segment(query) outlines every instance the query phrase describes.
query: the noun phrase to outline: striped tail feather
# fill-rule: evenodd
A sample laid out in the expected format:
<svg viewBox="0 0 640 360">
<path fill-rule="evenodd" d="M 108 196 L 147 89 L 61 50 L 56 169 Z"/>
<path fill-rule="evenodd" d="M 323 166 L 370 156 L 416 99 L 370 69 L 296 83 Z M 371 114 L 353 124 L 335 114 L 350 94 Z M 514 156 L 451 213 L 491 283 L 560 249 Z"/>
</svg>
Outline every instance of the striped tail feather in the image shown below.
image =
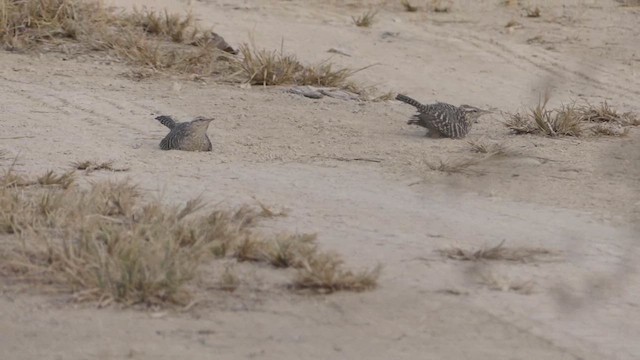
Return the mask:
<svg viewBox="0 0 640 360">
<path fill-rule="evenodd" d="M 169 129 L 173 129 L 176 125 L 176 121 L 172 118 L 170 116 L 160 115 L 162 116 L 157 116 L 155 119 L 157 120 L 163 125 L 169 128 Z"/>
<path fill-rule="evenodd" d="M 418 109 L 420 109 L 424 108 L 424 105 L 416 100 L 412 98 L 402 94 L 398 94 L 396 97 L 396 100 L 406 103 L 415 107 Z"/>
</svg>

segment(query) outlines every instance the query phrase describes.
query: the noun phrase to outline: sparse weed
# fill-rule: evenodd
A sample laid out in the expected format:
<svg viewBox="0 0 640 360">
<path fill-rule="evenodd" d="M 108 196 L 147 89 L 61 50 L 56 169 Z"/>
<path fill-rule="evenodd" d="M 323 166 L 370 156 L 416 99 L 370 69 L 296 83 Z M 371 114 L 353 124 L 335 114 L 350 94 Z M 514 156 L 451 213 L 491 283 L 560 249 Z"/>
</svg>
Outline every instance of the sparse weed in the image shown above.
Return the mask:
<svg viewBox="0 0 640 360">
<path fill-rule="evenodd" d="M 526 11 L 526 16 L 530 18 L 537 18 L 541 16 L 541 12 L 538 6 L 534 8 L 527 8 Z"/>
<path fill-rule="evenodd" d="M 449 0 L 431 0 L 431 5 L 427 8 L 431 11 L 438 13 L 447 13 L 451 11 L 451 4 Z"/>
<path fill-rule="evenodd" d="M 377 10 L 370 10 L 357 17 L 352 16 L 352 20 L 355 25 L 359 27 L 370 27 L 373 23 L 377 14 Z"/>
<path fill-rule="evenodd" d="M 395 99 L 396 95 L 394 92 L 390 91 L 386 93 L 384 93 L 382 94 L 377 96 L 372 99 L 373 102 L 390 101 Z"/>
<path fill-rule="evenodd" d="M 134 9 L 133 14 L 129 16 L 128 20 L 135 25 L 140 27 L 147 33 L 156 35 L 165 36 L 178 43 L 195 41 L 194 40 L 201 31 L 195 24 L 194 18 L 191 13 L 183 17 L 177 14 L 169 14 L 166 10 L 162 13 L 151 10 L 142 10 Z"/>
<path fill-rule="evenodd" d="M 296 74 L 300 73 L 304 68 L 294 55 L 285 55 L 281 52 L 258 49 L 254 46 L 250 46 L 247 44 L 242 44 L 239 49 L 242 59 L 239 64 L 247 77 L 249 83 L 254 84 L 267 85 L 277 85 L 290 83 L 295 83 Z"/>
<path fill-rule="evenodd" d="M 203 36 L 204 32 L 196 26 L 191 15 L 183 16 L 146 10 L 136 10 L 131 14 L 117 12 L 110 8 L 105 8 L 99 1 L 56 0 L 45 1 L 35 0 L 16 1 L 0 0 L 0 44 L 9 49 L 28 48 L 44 43 L 58 45 L 64 40 L 77 42 L 79 50 L 109 51 L 133 64 L 158 70 L 207 76 L 218 74 L 233 74 L 238 68 L 231 69 L 232 62 L 227 61 L 223 51 L 208 43 L 201 43 L 194 40 Z"/>
<path fill-rule="evenodd" d="M 316 234 L 300 234 L 298 235 L 283 235 L 265 243 L 262 251 L 262 255 L 265 261 L 269 262 L 273 267 L 286 268 L 291 267 L 300 268 L 304 262 L 313 257 L 318 253 L 317 248 L 315 244 Z"/>
<path fill-rule="evenodd" d="M 415 12 L 419 9 L 417 7 L 412 5 L 409 0 L 401 0 L 400 2 L 403 7 L 404 7 L 405 11 L 410 12 Z"/>
<path fill-rule="evenodd" d="M 251 84 L 266 86 L 288 84 L 341 88 L 353 91 L 358 91 L 357 86 L 348 80 L 355 73 L 363 70 L 371 66 L 353 70 L 342 68 L 335 69 L 333 64 L 325 61 L 315 65 L 305 66 L 293 55 L 284 55 L 283 50 L 277 51 L 270 51 L 259 49 L 252 45 L 244 44 L 239 48 L 241 59 L 239 65 L 247 80 Z"/>
<path fill-rule="evenodd" d="M 547 249 L 537 248 L 530 248 L 522 247 L 512 248 L 504 247 L 504 241 L 493 247 L 485 248 L 484 247 L 477 250 L 471 250 L 454 247 L 437 251 L 442 255 L 455 260 L 474 261 L 490 260 L 499 261 L 519 261 L 521 262 L 533 260 L 540 256 L 546 256 L 553 255 L 553 252 Z"/>
<path fill-rule="evenodd" d="M 640 6 L 640 0 L 616 0 L 622 5 L 620 6 L 629 7 Z"/>
<path fill-rule="evenodd" d="M 365 270 L 358 272 L 354 272 L 343 268 L 342 260 L 335 254 L 331 253 L 321 253 L 304 262 L 298 271 L 292 285 L 296 289 L 310 290 L 316 292 L 329 293 L 342 290 L 357 291 L 361 291 L 376 288 L 381 269 L 379 265 L 370 270 Z"/>
<path fill-rule="evenodd" d="M 505 26 L 505 28 L 512 28 L 521 27 L 521 24 L 518 22 L 514 20 L 510 20 Z"/>
<path fill-rule="evenodd" d="M 535 285 L 534 281 L 520 279 L 507 275 L 502 275 L 485 269 L 477 272 L 474 276 L 479 283 L 494 291 L 511 292 L 520 293 L 518 294 L 527 295 L 533 293 Z"/>
<path fill-rule="evenodd" d="M 551 110 L 547 108 L 549 98 L 546 94 L 544 101 L 540 101 L 538 105 L 527 113 L 520 113 L 510 114 L 505 122 L 506 126 L 516 134 L 539 133 L 549 136 L 583 136 L 586 130 L 595 135 L 623 136 L 628 133 L 627 127 L 640 124 L 640 119 L 632 113 L 620 114 L 605 102 L 598 107 L 588 104 L 579 107 L 574 103 Z"/>
<path fill-rule="evenodd" d="M 53 171 L 48 171 L 43 175 L 37 178 L 37 183 L 41 185 L 53 185 L 60 186 L 64 189 L 67 189 L 74 181 L 74 172 L 68 172 L 58 175 Z"/>
<path fill-rule="evenodd" d="M 595 106 L 588 103 L 582 106 L 578 107 L 578 111 L 580 112 L 582 121 L 594 123 L 616 123 L 623 126 L 636 126 L 640 125 L 640 117 L 633 113 L 629 112 L 621 114 L 613 108 L 605 101 L 598 106 Z"/>
<path fill-rule="evenodd" d="M 630 131 L 628 127 L 624 127 L 619 124 L 610 124 L 600 123 L 593 126 L 589 129 L 593 135 L 598 136 L 605 136 L 620 137 L 627 136 Z"/>
<path fill-rule="evenodd" d="M 448 174 L 461 173 L 474 173 L 476 172 L 468 168 L 471 166 L 476 165 L 482 160 L 474 158 L 470 158 L 457 161 L 451 161 L 439 159 L 437 163 L 427 163 L 427 165 L 431 170 L 436 171 L 443 172 Z"/>
<path fill-rule="evenodd" d="M 506 154 L 506 150 L 503 144 L 497 143 L 490 143 L 478 141 L 471 140 L 467 142 L 470 146 L 472 152 L 484 154 L 491 154 L 495 156 L 502 155 Z"/>
<path fill-rule="evenodd" d="M 82 170 L 88 173 L 95 171 L 104 170 L 115 172 L 121 172 L 128 171 L 128 168 L 113 168 L 113 161 L 99 162 L 87 160 L 88 161 L 80 161 L 74 162 L 70 165 L 75 169 Z"/>
<path fill-rule="evenodd" d="M 236 290 L 239 285 L 240 281 L 237 275 L 233 271 L 232 266 L 226 266 L 224 271 L 220 278 L 219 286 L 221 290 L 232 292 Z"/>
<path fill-rule="evenodd" d="M 77 291 L 78 299 L 136 304 L 184 303 L 190 297 L 184 286 L 197 275 L 199 266 L 209 259 L 225 256 L 229 251 L 239 260 L 259 261 L 277 267 L 292 267 L 301 269 L 309 264 L 320 264 L 326 255 L 318 250 L 314 242 L 316 235 L 280 235 L 267 240 L 252 231 L 252 227 L 261 213 L 246 207 L 233 211 L 215 211 L 199 215 L 205 204 L 199 198 L 188 201 L 184 206 L 168 206 L 157 201 L 143 202 L 136 186 L 127 181 L 93 183 L 88 190 L 70 186 L 72 177 L 67 174 L 60 175 L 50 172 L 34 179 L 17 175 L 10 170 L 0 177 L 0 233 L 21 236 L 8 256 L 0 266 L 36 282 L 67 284 Z M 340 266 L 334 265 L 335 279 L 323 279 L 332 290 L 359 290 L 374 286 Z M 223 290 L 231 291 L 238 285 L 235 276 L 228 271 L 220 276 Z"/>
</svg>

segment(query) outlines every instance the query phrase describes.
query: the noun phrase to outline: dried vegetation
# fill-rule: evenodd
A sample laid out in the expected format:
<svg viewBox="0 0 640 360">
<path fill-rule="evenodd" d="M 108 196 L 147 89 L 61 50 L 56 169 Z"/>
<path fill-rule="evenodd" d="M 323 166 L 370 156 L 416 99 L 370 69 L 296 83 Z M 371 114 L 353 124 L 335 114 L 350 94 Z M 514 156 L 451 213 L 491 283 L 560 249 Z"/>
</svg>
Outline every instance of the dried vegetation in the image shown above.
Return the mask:
<svg viewBox="0 0 640 360">
<path fill-rule="evenodd" d="M 437 251 L 442 255 L 455 260 L 472 261 L 481 261 L 485 260 L 500 261 L 515 261 L 524 262 L 534 260 L 541 256 L 549 256 L 555 254 L 550 250 L 541 248 L 519 247 L 504 247 L 504 241 L 495 246 L 477 249 L 466 249 L 454 247 Z"/>
<path fill-rule="evenodd" d="M 144 78 L 159 72 L 170 72 L 200 77 L 212 76 L 221 81 L 242 82 L 265 85 L 293 84 L 338 87 L 352 90 L 357 87 L 347 79 L 357 71 L 340 68 L 326 61 L 316 65 L 304 66 L 295 56 L 261 49 L 254 46 L 242 45 L 240 54 L 226 43 L 222 37 L 197 25 L 191 14 L 181 15 L 144 9 L 126 13 L 107 7 L 96 1 L 64 0 L 0 0 L 0 46 L 7 50 L 18 51 L 30 50 L 71 52 L 81 54 L 96 51 L 106 51 L 123 61 L 142 68 L 136 71 L 136 78 Z M 372 21 L 375 13 L 371 12 L 364 18 L 362 22 Z"/>
<path fill-rule="evenodd" d="M 548 109 L 549 96 L 547 94 L 544 99 L 539 102 L 537 106 L 524 113 L 509 114 L 504 124 L 516 134 L 539 134 L 549 136 L 576 136 L 595 135 L 624 136 L 628 134 L 629 127 L 640 125 L 640 119 L 634 113 L 620 113 L 604 102 L 597 106 L 587 103 L 580 105 L 574 103 L 563 105 L 556 109 Z"/>
<path fill-rule="evenodd" d="M 254 226 L 263 213 L 247 207 L 231 210 L 205 211 L 205 204 L 199 199 L 192 200 L 181 206 L 169 206 L 159 201 L 145 201 L 136 186 L 127 181 L 93 183 L 86 189 L 74 185 L 73 173 L 56 174 L 52 171 L 34 179 L 18 175 L 9 168 L 0 178 L 0 257 L 0 274 L 36 284 L 53 284 L 72 291 L 78 300 L 97 300 L 102 304 L 113 302 L 128 304 L 187 303 L 190 297 L 189 284 L 206 264 L 217 259 L 263 262 L 274 268 L 294 268 L 297 272 L 289 284 L 290 288 L 329 292 L 341 290 L 359 291 L 375 287 L 378 270 L 355 273 L 345 268 L 338 255 L 321 251 L 315 243 L 315 235 L 300 234 L 266 235 L 256 230 Z M 237 286 L 237 279 L 228 271 L 219 275 L 223 290 L 231 290 Z"/>
</svg>

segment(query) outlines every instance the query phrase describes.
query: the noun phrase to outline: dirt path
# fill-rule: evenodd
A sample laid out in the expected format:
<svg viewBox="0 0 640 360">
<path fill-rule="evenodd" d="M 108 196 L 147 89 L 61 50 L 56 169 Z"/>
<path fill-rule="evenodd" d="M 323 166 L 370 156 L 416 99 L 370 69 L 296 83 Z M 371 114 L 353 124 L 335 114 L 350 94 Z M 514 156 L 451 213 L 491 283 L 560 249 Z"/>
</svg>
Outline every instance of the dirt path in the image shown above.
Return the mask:
<svg viewBox="0 0 640 360">
<path fill-rule="evenodd" d="M 291 209 L 289 216 L 263 223 L 267 229 L 318 232 L 321 246 L 341 252 L 354 267 L 384 265 L 380 288 L 369 293 L 306 297 L 274 289 L 239 296 L 203 292 L 200 306 L 187 313 L 150 313 L 76 305 L 9 284 L 0 286 L 0 359 L 148 359 L 271 358 L 584 359 L 634 359 L 640 355 L 639 284 L 633 261 L 638 256 L 637 235 L 631 229 L 640 217 L 640 132 L 635 128 L 627 138 L 553 139 L 510 135 L 497 114 L 479 122 L 468 139 L 504 144 L 508 157 L 481 163 L 462 175 L 431 171 L 429 164 L 473 157 L 465 141 L 425 139 L 423 131 L 403 124 L 413 110 L 396 102 L 362 103 L 326 99 L 315 101 L 283 93 L 281 89 L 250 89 L 167 78 L 135 82 L 121 75 L 130 69 L 114 60 L 88 56 L 66 60 L 62 54 L 24 55 L 0 52 L 0 147 L 11 155 L 0 164 L 7 167 L 17 154 L 16 170 L 28 172 L 67 168 L 72 161 L 110 160 L 131 170 L 122 174 L 91 173 L 86 180 L 129 176 L 151 196 L 161 194 L 168 201 L 183 201 L 202 194 L 207 200 L 232 205 L 256 202 Z M 625 26 L 639 19 L 637 8 L 620 8 L 615 4 L 546 6 L 540 19 L 520 18 L 517 11 L 485 1 L 464 7 L 454 7 L 450 14 L 407 14 L 388 4 L 371 30 L 352 27 L 348 16 L 367 8 L 333 4 L 306 6 L 304 1 L 232 2 L 193 2 L 199 18 L 234 43 L 245 41 L 250 29 L 260 47 L 279 48 L 284 35 L 286 48 L 309 62 L 325 59 L 329 48 L 342 48 L 350 57 L 335 56 L 332 61 L 354 68 L 380 63 L 374 70 L 359 72 L 357 78 L 386 90 L 403 91 L 425 101 L 438 100 L 510 111 L 534 101 L 545 83 L 555 85 L 553 104 L 576 98 L 597 102 L 607 100 L 623 110 L 640 111 L 639 57 L 633 48 L 640 30 Z M 157 144 L 167 130 L 152 119 L 160 113 L 185 118 L 203 114 L 216 117 L 209 130 L 215 149 L 209 154 L 158 151 Z M 509 246 L 540 247 L 555 253 L 531 262 L 501 262 L 481 265 L 444 258 L 436 251 L 454 246 L 474 249 L 504 242 Z M 184 9 L 183 2 L 168 0 L 155 3 L 175 10 Z M 503 27 L 513 17 L 525 26 L 510 33 Z M 534 45 L 525 41 L 540 35 L 544 41 Z"/>
</svg>

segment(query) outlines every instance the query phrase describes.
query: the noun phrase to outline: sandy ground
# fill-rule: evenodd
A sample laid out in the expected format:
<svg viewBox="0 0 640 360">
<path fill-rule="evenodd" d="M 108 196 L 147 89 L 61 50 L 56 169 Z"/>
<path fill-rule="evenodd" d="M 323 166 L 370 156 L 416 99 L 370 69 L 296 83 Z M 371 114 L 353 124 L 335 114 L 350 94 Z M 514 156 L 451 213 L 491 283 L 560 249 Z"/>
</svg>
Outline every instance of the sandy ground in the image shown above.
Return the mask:
<svg viewBox="0 0 640 360">
<path fill-rule="evenodd" d="M 634 128 L 626 138 L 550 138 L 510 135 L 498 111 L 512 112 L 535 103 L 544 86 L 553 86 L 552 106 L 572 100 L 607 101 L 621 110 L 640 112 L 639 7 L 622 7 L 615 1 L 540 1 L 541 18 L 525 18 L 517 7 L 502 6 L 500 1 L 455 1 L 450 13 L 407 13 L 389 0 L 370 29 L 356 28 L 349 18 L 366 10 L 366 3 L 329 1 L 317 6 L 305 1 L 146 1 L 147 5 L 177 11 L 191 8 L 203 24 L 211 26 L 234 45 L 248 40 L 250 32 L 260 47 L 285 49 L 310 62 L 326 59 L 330 48 L 337 48 L 352 56 L 333 55 L 332 61 L 353 68 L 380 64 L 356 75 L 357 80 L 385 91 L 403 92 L 424 101 L 465 103 L 496 110 L 476 125 L 468 139 L 503 144 L 509 156 L 477 164 L 464 174 L 446 174 L 429 169 L 429 164 L 473 157 L 466 141 L 424 138 L 424 131 L 404 124 L 413 109 L 397 102 L 354 102 L 332 99 L 310 100 L 272 88 L 246 88 L 174 78 L 157 78 L 136 82 L 122 75 L 131 69 L 118 61 L 91 54 L 71 59 L 62 54 L 0 54 L 0 148 L 19 158 L 15 170 L 27 172 L 66 168 L 75 160 L 110 160 L 131 170 L 123 174 L 91 173 L 85 180 L 130 177 L 150 195 L 162 194 L 168 201 L 183 201 L 201 195 L 214 202 L 232 205 L 260 202 L 290 211 L 289 216 L 264 223 L 265 229 L 318 232 L 322 247 L 339 251 L 354 267 L 384 265 L 379 289 L 367 293 L 301 297 L 272 286 L 235 294 L 201 291 L 198 306 L 186 313 L 154 313 L 72 304 L 56 295 L 45 296 L 11 283 L 0 284 L 0 359 L 177 359 L 243 358 L 506 359 L 640 359 L 640 289 L 635 262 L 639 255 L 637 225 L 640 218 L 640 130 Z M 155 114 L 172 114 L 183 120 L 198 115 L 216 116 L 208 132 L 215 146 L 212 153 L 161 152 L 157 144 L 167 131 L 153 119 Z M 442 258 L 436 251 L 450 246 L 479 247 L 503 242 L 507 245 L 542 247 L 557 255 L 526 263 L 471 264 Z M 145 4 L 145 0 L 115 1 L 115 5 Z M 509 30 L 504 24 L 516 19 L 522 26 Z"/>
</svg>

